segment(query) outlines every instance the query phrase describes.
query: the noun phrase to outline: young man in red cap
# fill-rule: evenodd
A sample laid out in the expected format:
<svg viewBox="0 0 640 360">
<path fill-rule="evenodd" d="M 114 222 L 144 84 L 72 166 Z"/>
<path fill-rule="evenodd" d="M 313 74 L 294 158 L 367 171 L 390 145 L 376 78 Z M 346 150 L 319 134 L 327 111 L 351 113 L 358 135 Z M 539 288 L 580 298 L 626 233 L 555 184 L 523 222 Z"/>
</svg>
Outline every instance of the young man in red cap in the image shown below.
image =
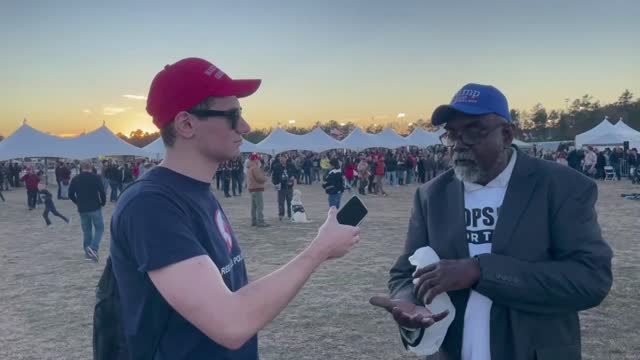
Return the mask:
<svg viewBox="0 0 640 360">
<path fill-rule="evenodd" d="M 111 226 L 111 259 L 120 295 L 124 330 L 131 359 L 225 359 L 258 360 L 257 332 L 275 318 L 288 304 L 319 265 L 326 260 L 344 256 L 359 239 L 359 228 L 337 224 L 335 208 L 330 210 L 327 220 L 321 227 L 316 237 L 304 251 L 280 269 L 249 284 L 242 252 L 222 208 L 208 187 L 220 163 L 238 156 L 243 134 L 251 129 L 242 116 L 238 99 L 255 93 L 261 80 L 233 80 L 218 68 L 203 59 L 189 58 L 165 67 L 153 80 L 148 97 L 147 110 L 160 130 L 166 149 L 164 160 L 123 193 L 113 214 Z"/>
</svg>

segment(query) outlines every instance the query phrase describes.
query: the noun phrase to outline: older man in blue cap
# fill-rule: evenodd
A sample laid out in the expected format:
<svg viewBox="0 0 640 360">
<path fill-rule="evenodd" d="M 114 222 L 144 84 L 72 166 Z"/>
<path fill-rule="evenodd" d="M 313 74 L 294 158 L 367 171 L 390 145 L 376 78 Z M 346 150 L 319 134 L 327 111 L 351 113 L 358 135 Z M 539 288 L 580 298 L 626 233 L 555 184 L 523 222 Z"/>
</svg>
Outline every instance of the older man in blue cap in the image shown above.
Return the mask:
<svg viewBox="0 0 640 360">
<path fill-rule="evenodd" d="M 432 116 L 433 125 L 443 125 L 447 131 L 442 140 L 452 153 L 453 168 L 416 190 L 404 251 L 390 271 L 390 297 L 373 297 L 370 302 L 389 311 L 399 325 L 404 345 L 413 348 L 420 344 L 426 328 L 450 315 L 454 317 L 438 353 L 431 358 L 453 360 L 490 360 L 581 359 L 581 348 L 578 312 L 598 305 L 607 295 L 612 283 L 611 263 L 612 251 L 602 237 L 596 214 L 597 186 L 592 180 L 564 166 L 530 157 L 511 145 L 514 131 L 506 97 L 495 87 L 469 83 L 455 94 L 450 104 L 437 107 Z M 416 271 L 407 259 L 418 249 L 429 245 L 439 256 L 440 261 Z M 455 308 L 455 315 L 446 313 L 432 314 L 428 308 L 435 296 L 447 292 Z"/>
</svg>

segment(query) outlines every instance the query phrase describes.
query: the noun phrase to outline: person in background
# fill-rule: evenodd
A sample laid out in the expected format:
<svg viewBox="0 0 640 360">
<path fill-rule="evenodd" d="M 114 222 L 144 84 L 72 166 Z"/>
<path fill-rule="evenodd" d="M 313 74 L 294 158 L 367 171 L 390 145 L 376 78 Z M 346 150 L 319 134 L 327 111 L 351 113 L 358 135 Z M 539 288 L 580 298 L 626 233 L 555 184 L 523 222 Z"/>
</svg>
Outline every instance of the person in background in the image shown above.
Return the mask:
<svg viewBox="0 0 640 360">
<path fill-rule="evenodd" d="M 222 173 L 223 191 L 226 198 L 232 197 L 231 196 L 230 192 L 231 176 L 232 178 L 231 161 L 229 160 L 222 162 L 220 166 L 222 167 Z"/>
<path fill-rule="evenodd" d="M 242 196 L 242 173 L 243 175 L 242 162 L 241 157 L 238 157 L 230 162 L 231 166 L 231 172 L 232 190 L 233 196 Z"/>
<path fill-rule="evenodd" d="M 330 161 L 326 154 L 323 154 L 321 159 L 320 162 L 320 167 L 322 171 L 322 176 L 324 177 L 331 169 Z"/>
<path fill-rule="evenodd" d="M 314 155 L 312 161 L 312 175 L 313 181 L 320 181 L 320 160 L 318 155 Z"/>
<path fill-rule="evenodd" d="M 59 196 L 58 199 L 62 199 L 64 200 L 68 199 L 68 188 L 70 183 L 71 175 L 71 171 L 69 165 L 62 163 L 59 169 L 56 169 L 56 176 L 57 180 L 59 174 L 59 181 L 60 179 L 58 191 Z"/>
<path fill-rule="evenodd" d="M 329 207 L 335 207 L 336 209 L 340 209 L 340 203 L 342 194 L 344 190 L 344 181 L 342 172 L 340 168 L 340 164 L 338 160 L 334 158 L 330 160 L 330 164 L 332 168 L 327 174 L 322 185 L 328 195 L 328 199 Z"/>
<path fill-rule="evenodd" d="M 370 175 L 369 165 L 364 155 L 362 155 L 359 162 L 357 167 L 358 177 L 358 182 L 359 186 L 358 189 L 360 195 L 366 195 L 366 188 L 368 184 L 369 175 Z"/>
<path fill-rule="evenodd" d="M 134 162 L 132 169 L 131 168 L 134 180 L 139 178 L 138 177 L 140 176 L 140 163 L 138 162 Z"/>
<path fill-rule="evenodd" d="M 134 175 L 133 171 L 128 163 L 125 163 L 123 166 L 122 173 L 122 177 L 123 181 L 122 185 L 121 190 L 124 190 L 128 185 L 134 181 Z"/>
<path fill-rule="evenodd" d="M 304 183 L 307 185 L 311 185 L 313 182 L 312 174 L 313 168 L 313 164 L 311 158 L 311 156 L 307 156 L 304 161 L 302 165 L 302 167 L 304 174 Z"/>
<path fill-rule="evenodd" d="M 630 172 L 629 178 L 630 178 L 633 184 L 635 184 L 637 180 L 640 163 L 640 159 L 637 153 L 637 148 L 633 148 L 629 150 L 628 158 L 627 159 Z"/>
<path fill-rule="evenodd" d="M 71 223 L 69 219 L 57 211 L 57 210 L 53 201 L 53 197 L 51 193 L 47 190 L 44 184 L 38 184 L 38 188 L 39 192 L 44 198 L 45 209 L 43 213 L 43 217 L 48 228 L 51 224 L 48 214 L 50 213 L 60 218 L 68 224 Z"/>
<path fill-rule="evenodd" d="M 593 150 L 593 149 L 590 145 L 585 153 L 583 168 L 583 173 L 590 177 L 594 177 L 596 172 L 595 165 L 596 167 L 597 160 L 597 156 Z"/>
<path fill-rule="evenodd" d="M 62 179 L 62 170 L 63 164 L 60 160 L 56 163 L 55 172 L 55 177 L 57 185 L 57 199 L 62 199 L 61 191 L 62 189 L 61 183 Z"/>
<path fill-rule="evenodd" d="M 375 174 L 377 165 L 377 161 L 374 154 L 374 156 L 369 155 L 366 159 L 369 167 L 369 173 L 367 189 L 368 194 L 374 194 L 375 192 Z"/>
<path fill-rule="evenodd" d="M 357 186 L 357 180 L 358 180 L 355 174 L 356 174 L 357 170 L 356 171 L 357 166 L 352 160 L 351 158 L 347 158 L 344 167 L 344 176 L 346 179 L 347 188 L 351 193 L 351 188 Z"/>
<path fill-rule="evenodd" d="M 286 214 L 290 220 L 292 216 L 291 207 L 291 203 L 293 195 L 293 189 L 295 177 L 295 170 L 285 155 L 281 154 L 274 162 L 272 166 L 272 181 L 275 186 L 278 193 L 278 213 L 279 219 L 281 222 L 285 214 L 285 202 L 286 204 Z"/>
<path fill-rule="evenodd" d="M 263 194 L 265 189 L 264 186 L 267 181 L 267 177 L 261 167 L 261 163 L 258 155 L 254 153 L 249 156 L 247 164 L 247 184 L 248 190 L 251 195 L 251 226 L 262 227 L 269 227 L 269 225 L 264 222 L 264 217 L 263 213 L 264 207 Z"/>
<path fill-rule="evenodd" d="M 383 196 L 387 196 L 387 194 L 384 190 L 384 185 L 386 168 L 385 159 L 383 155 L 379 155 L 378 159 L 375 166 L 375 194 Z M 390 180 L 393 181 L 393 179 Z"/>
<path fill-rule="evenodd" d="M 40 179 L 34 172 L 33 167 L 27 167 L 26 172 L 19 180 L 24 181 L 26 187 L 27 193 L 27 201 L 28 209 L 31 210 L 35 209 L 37 201 L 38 193 L 38 186 Z"/>
<path fill-rule="evenodd" d="M 101 209 L 106 205 L 106 195 L 101 178 L 92 172 L 92 165 L 88 161 L 81 164 L 81 173 L 72 179 L 69 188 L 69 197 L 74 204 L 76 204 L 80 217 L 83 236 L 83 248 L 86 257 L 98 263 L 98 254 L 99 246 L 104 230 L 104 223 Z"/>
</svg>

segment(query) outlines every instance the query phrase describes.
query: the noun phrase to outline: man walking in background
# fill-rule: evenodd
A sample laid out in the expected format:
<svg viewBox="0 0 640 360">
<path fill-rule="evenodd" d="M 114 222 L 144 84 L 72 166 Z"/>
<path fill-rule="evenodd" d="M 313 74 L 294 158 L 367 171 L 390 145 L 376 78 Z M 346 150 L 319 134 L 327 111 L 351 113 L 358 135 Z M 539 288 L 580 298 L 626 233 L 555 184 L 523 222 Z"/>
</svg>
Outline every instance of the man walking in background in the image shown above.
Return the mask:
<svg viewBox="0 0 640 360">
<path fill-rule="evenodd" d="M 77 205 L 83 233 L 83 248 L 85 252 L 85 256 L 93 261 L 98 262 L 98 254 L 99 246 L 104 230 L 104 225 L 101 208 L 106 205 L 106 194 L 100 177 L 92 172 L 92 165 L 88 161 L 81 164 L 81 173 L 73 178 L 69 187 L 69 197 L 73 203 Z"/>
</svg>

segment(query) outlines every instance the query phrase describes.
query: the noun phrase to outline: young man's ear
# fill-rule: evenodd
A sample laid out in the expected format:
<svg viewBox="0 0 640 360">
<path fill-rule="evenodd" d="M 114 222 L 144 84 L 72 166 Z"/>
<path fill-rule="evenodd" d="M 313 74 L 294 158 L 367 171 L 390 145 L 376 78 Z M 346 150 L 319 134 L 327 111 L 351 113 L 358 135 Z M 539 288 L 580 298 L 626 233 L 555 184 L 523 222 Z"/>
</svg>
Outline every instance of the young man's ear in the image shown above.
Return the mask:
<svg viewBox="0 0 640 360">
<path fill-rule="evenodd" d="M 175 131 L 178 136 L 185 138 L 192 138 L 195 134 L 193 125 L 194 117 L 185 111 L 181 111 L 183 112 L 178 113 L 175 118 L 173 122 L 168 126 L 174 126 Z"/>
</svg>

